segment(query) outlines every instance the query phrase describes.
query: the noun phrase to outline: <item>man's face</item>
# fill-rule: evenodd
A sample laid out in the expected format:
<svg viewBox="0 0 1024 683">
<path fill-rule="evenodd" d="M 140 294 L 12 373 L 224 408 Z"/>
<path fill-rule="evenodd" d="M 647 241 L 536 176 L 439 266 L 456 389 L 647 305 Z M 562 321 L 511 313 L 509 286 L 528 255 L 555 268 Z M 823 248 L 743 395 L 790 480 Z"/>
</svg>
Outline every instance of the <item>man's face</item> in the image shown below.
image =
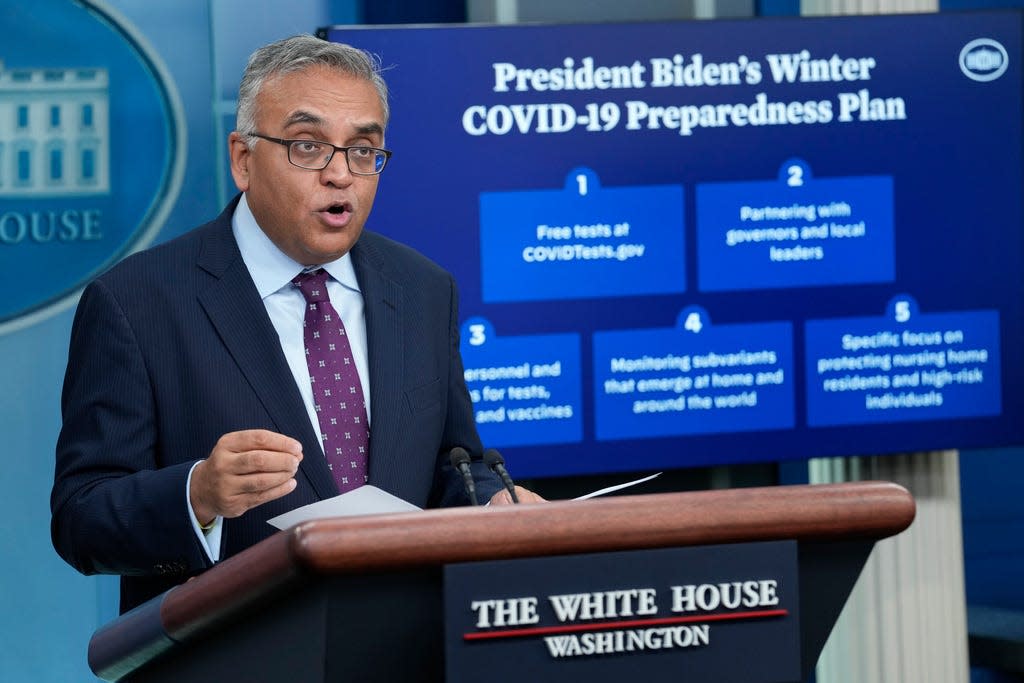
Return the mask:
<svg viewBox="0 0 1024 683">
<path fill-rule="evenodd" d="M 241 131 L 232 133 L 229 139 L 232 174 L 239 189 L 247 193 L 247 201 L 259 225 L 278 248 L 300 264 L 317 265 L 335 260 L 349 251 L 358 239 L 372 208 L 379 177 L 352 175 L 348 169 L 344 153 L 337 152 L 325 169 L 318 171 L 299 168 L 289 163 L 287 147 L 262 139 L 249 151 Z M 318 66 L 268 79 L 256 99 L 256 132 L 276 138 L 318 140 L 341 146 L 383 146 L 384 124 L 383 112 L 378 93 L 372 83 L 325 67 Z"/>
</svg>

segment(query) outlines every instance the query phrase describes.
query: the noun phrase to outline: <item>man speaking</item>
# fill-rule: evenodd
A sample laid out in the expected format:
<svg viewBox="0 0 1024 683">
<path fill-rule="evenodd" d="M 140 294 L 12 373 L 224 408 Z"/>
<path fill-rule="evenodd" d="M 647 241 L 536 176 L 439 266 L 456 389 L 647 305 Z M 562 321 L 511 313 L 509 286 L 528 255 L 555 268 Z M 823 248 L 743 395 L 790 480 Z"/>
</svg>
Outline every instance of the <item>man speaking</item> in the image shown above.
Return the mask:
<svg viewBox="0 0 1024 683">
<path fill-rule="evenodd" d="M 452 276 L 414 251 L 364 228 L 391 152 L 385 148 L 387 89 L 373 57 L 348 46 L 299 35 L 261 48 L 250 58 L 240 87 L 236 130 L 228 136 L 232 176 L 241 192 L 215 220 L 165 244 L 126 259 L 86 287 L 75 315 L 62 400 L 63 425 L 57 445 L 55 480 L 51 500 L 53 542 L 60 555 L 81 572 L 121 574 L 121 610 L 126 610 L 274 533 L 267 518 L 369 483 L 422 507 L 466 504 L 463 479 L 448 461 L 449 450 L 461 446 L 477 456 L 481 451 L 459 353 L 457 295 Z M 471 466 L 482 501 L 510 502 L 500 483 L 476 458 Z M 540 499 L 520 490 L 520 500 Z"/>
</svg>

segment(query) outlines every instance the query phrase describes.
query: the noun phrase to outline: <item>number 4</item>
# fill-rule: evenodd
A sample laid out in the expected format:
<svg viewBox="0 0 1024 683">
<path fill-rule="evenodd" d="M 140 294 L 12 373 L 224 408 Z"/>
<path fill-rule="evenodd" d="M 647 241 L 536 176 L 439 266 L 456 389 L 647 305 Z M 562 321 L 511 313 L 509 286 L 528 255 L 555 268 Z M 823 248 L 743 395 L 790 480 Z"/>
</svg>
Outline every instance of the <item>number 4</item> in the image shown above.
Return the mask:
<svg viewBox="0 0 1024 683">
<path fill-rule="evenodd" d="M 703 326 L 700 314 L 693 311 L 692 313 L 688 314 L 683 326 L 685 329 L 694 333 L 699 333 Z"/>
</svg>

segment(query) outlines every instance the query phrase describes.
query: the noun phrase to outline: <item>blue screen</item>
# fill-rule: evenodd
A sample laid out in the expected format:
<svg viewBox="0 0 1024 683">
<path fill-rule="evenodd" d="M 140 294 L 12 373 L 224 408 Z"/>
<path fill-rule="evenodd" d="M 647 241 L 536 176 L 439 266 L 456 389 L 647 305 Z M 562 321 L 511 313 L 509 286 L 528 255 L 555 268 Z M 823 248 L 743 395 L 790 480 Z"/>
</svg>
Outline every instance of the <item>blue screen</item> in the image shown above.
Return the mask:
<svg viewBox="0 0 1024 683">
<path fill-rule="evenodd" d="M 1010 11 L 971 14 L 623 24 L 332 28 L 322 34 L 378 54 L 392 93 L 387 145 L 396 152 L 383 176 L 369 227 L 413 246 L 452 272 L 461 288 L 461 349 L 479 430 L 486 446 L 500 448 L 520 478 L 1024 443 L 1024 324 L 1022 185 L 1022 13 Z"/>
</svg>

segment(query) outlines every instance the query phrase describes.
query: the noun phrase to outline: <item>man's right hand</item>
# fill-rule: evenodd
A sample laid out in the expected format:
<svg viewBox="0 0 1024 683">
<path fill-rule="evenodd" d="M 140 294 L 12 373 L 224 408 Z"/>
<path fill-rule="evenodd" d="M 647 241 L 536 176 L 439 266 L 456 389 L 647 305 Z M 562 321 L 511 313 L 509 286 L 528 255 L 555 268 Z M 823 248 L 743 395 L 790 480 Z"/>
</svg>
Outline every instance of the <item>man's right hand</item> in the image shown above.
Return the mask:
<svg viewBox="0 0 1024 683">
<path fill-rule="evenodd" d="M 280 433 L 257 429 L 227 433 L 220 438 L 207 459 L 198 463 L 192 473 L 189 498 L 197 520 L 204 526 L 219 516 L 234 518 L 261 504 L 281 497 L 296 489 L 295 475 L 303 456 L 301 443 Z"/>
</svg>

